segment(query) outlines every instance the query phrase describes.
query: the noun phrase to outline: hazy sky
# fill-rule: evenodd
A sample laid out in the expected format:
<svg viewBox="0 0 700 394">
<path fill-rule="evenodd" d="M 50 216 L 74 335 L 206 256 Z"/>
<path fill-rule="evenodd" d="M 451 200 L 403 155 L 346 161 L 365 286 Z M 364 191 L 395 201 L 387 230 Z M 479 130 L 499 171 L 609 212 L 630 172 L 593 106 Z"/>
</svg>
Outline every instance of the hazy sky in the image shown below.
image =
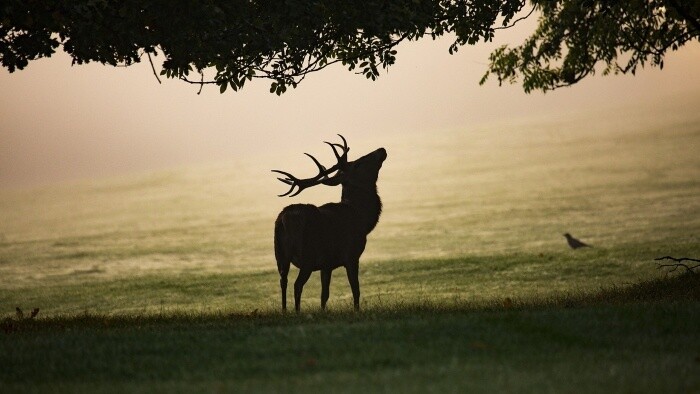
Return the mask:
<svg viewBox="0 0 700 394">
<path fill-rule="evenodd" d="M 504 42 L 520 43 L 533 26 L 533 19 L 515 30 L 502 32 L 494 43 L 462 48 L 458 54 L 450 56 L 447 52 L 450 39 L 434 41 L 429 39 L 400 45 L 397 63 L 373 83 L 337 65 L 307 78 L 299 87 L 280 97 L 268 93 L 269 81 L 253 83 L 238 93 L 219 94 L 217 87 L 206 87 L 200 96 L 195 87 L 170 79 L 158 85 L 147 63 L 128 68 L 113 68 L 94 64 L 71 67 L 69 58 L 63 53 L 31 63 L 27 69 L 11 74 L 0 69 L 0 187 L 15 186 L 112 175 L 236 158 L 246 159 L 262 152 L 290 150 L 290 155 L 300 154 L 297 150 L 340 132 L 356 141 L 381 136 L 461 130 L 483 123 L 531 117 L 548 117 L 613 106 L 629 105 L 700 90 L 700 45 L 693 43 L 666 57 L 664 71 L 648 68 L 635 76 L 592 77 L 572 87 L 548 93 L 524 94 L 519 85 L 499 87 L 493 80 L 480 87 L 478 81 L 485 70 L 489 52 Z"/>
</svg>

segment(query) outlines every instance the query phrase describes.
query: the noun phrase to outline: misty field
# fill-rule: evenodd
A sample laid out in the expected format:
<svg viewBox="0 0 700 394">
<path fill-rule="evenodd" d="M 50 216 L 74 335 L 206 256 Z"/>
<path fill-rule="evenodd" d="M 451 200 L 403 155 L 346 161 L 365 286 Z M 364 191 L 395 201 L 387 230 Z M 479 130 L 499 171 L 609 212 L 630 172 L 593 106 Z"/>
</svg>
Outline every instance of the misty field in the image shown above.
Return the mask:
<svg viewBox="0 0 700 394">
<path fill-rule="evenodd" d="M 568 392 L 691 392 L 700 390 L 700 284 L 696 276 L 657 270 L 654 258 L 667 255 L 700 258 L 700 117 L 691 105 L 655 118 L 641 110 L 582 115 L 413 136 L 389 136 L 371 141 L 350 141 L 352 159 L 382 145 L 389 153 L 378 184 L 385 210 L 360 264 L 361 312 L 355 314 L 344 270 L 335 270 L 328 312 L 320 312 L 320 279 L 315 273 L 305 288 L 301 314 L 280 313 L 278 278 L 272 250 L 272 224 L 281 207 L 293 202 L 320 203 L 340 198 L 338 189 L 310 190 L 293 199 L 275 197 L 286 190 L 268 170 L 277 167 L 303 176 L 314 169 L 301 152 L 330 156 L 319 141 L 284 152 L 268 152 L 229 163 L 0 192 L 0 318 L 4 319 L 0 340 L 0 384 L 14 391 L 298 391 L 463 392 L 467 391 Z M 568 231 L 594 248 L 570 251 L 562 235 Z M 26 312 L 40 307 L 38 318 L 20 320 L 14 315 L 17 305 Z"/>
</svg>

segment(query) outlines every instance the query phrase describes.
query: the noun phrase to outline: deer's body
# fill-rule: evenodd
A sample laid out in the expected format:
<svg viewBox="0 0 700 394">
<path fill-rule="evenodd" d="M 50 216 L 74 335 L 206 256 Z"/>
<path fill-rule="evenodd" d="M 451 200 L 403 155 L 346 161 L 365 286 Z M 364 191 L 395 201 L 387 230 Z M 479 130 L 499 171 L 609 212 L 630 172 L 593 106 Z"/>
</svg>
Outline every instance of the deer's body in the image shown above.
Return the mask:
<svg viewBox="0 0 700 394">
<path fill-rule="evenodd" d="M 313 271 L 321 271 L 322 286 L 321 303 L 323 309 L 328 301 L 331 272 L 338 267 L 345 267 L 352 291 L 355 309 L 359 309 L 359 260 L 365 248 L 367 236 L 375 227 L 381 213 L 381 201 L 377 193 L 376 184 L 379 169 L 386 156 L 386 151 L 381 148 L 355 161 L 327 170 L 317 163 L 323 175 L 318 177 L 317 182 L 332 185 L 341 184 L 343 189 L 341 202 L 325 204 L 321 206 L 306 204 L 295 204 L 288 206 L 279 214 L 275 223 L 274 245 L 282 294 L 282 307 L 286 310 L 286 292 L 290 263 L 299 268 L 299 274 L 294 284 L 295 310 L 299 311 L 302 289 Z M 327 178 L 327 173 L 338 169 L 338 174 L 331 178 Z"/>
<path fill-rule="evenodd" d="M 341 203 L 332 203 L 318 207 L 307 204 L 296 204 L 286 207 L 279 215 L 275 224 L 275 255 L 282 267 L 278 267 L 280 271 L 289 270 L 284 265 L 290 262 L 299 269 L 305 269 L 313 271 L 324 269 L 333 269 L 343 266 L 354 259 L 358 259 L 364 250 L 367 234 L 362 231 L 363 224 L 352 207 Z"/>
</svg>

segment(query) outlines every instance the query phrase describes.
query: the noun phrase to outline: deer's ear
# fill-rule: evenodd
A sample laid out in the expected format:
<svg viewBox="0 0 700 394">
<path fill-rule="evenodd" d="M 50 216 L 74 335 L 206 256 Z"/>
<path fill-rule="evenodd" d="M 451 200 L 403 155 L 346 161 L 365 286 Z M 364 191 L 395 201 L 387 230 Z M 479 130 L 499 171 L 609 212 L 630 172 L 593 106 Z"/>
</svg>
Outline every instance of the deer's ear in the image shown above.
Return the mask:
<svg viewBox="0 0 700 394">
<path fill-rule="evenodd" d="M 337 175 L 322 181 L 321 183 L 328 186 L 336 186 L 342 183 L 344 177 L 339 174 L 337 174 Z"/>
</svg>

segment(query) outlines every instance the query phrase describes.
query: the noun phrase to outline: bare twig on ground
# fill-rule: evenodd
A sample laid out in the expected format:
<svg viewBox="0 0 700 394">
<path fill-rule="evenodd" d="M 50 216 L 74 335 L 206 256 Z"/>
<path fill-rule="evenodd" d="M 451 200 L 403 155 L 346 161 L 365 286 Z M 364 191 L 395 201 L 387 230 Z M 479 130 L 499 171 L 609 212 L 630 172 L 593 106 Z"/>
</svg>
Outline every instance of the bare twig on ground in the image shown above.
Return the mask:
<svg viewBox="0 0 700 394">
<path fill-rule="evenodd" d="M 654 259 L 657 261 L 666 260 L 671 260 L 676 263 L 663 264 L 659 263 L 657 265 L 657 269 L 668 268 L 672 268 L 666 272 L 668 273 L 673 272 L 682 267 L 686 269 L 686 272 L 691 272 L 689 273 L 695 274 L 694 269 L 700 267 L 700 264 L 692 266 L 682 263 L 685 261 L 700 262 L 700 259 L 691 258 L 685 257 L 677 258 L 670 256 L 665 256 Z"/>
</svg>

